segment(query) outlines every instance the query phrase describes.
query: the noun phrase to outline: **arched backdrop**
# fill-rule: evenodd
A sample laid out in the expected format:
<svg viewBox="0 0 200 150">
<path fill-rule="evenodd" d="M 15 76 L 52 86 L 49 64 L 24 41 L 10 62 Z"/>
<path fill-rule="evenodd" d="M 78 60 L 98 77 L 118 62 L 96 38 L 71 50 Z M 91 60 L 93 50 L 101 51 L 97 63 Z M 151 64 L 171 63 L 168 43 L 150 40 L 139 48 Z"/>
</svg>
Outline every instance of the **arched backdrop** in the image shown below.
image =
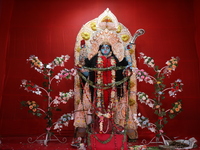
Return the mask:
<svg viewBox="0 0 200 150">
<path fill-rule="evenodd" d="M 143 52 L 147 55 L 154 58 L 157 65 L 164 66 L 165 62 L 173 56 L 179 56 L 181 60 L 177 69 L 166 81 L 167 86 L 171 82 L 178 78 L 182 78 L 184 85 L 184 91 L 176 97 L 183 100 L 183 112 L 167 124 L 164 129 L 169 137 L 173 137 L 177 136 L 184 137 L 195 137 L 199 140 L 200 132 L 198 128 L 200 125 L 200 84 L 199 80 L 200 32 L 200 1 L 196 0 L 166 0 L 162 1 L 158 0 L 126 0 L 122 1 L 110 0 L 79 0 L 75 1 L 59 0 L 2 0 L 0 3 L 0 58 L 1 62 L 0 69 L 0 137 L 11 136 L 23 136 L 40 135 L 44 130 L 46 121 L 42 118 L 38 118 L 28 113 L 26 108 L 20 109 L 20 101 L 25 100 L 34 100 L 39 101 L 41 107 L 45 107 L 45 102 L 43 98 L 27 92 L 20 88 L 21 79 L 31 80 L 37 84 L 41 84 L 43 80 L 42 76 L 29 66 L 26 60 L 29 56 L 33 54 L 37 56 L 45 63 L 51 62 L 56 57 L 65 54 L 71 55 L 71 59 L 66 63 L 65 67 L 70 68 L 74 67 L 74 47 L 76 36 L 83 24 L 97 17 L 107 8 L 113 12 L 120 22 L 124 24 L 129 29 L 132 34 L 139 28 L 145 29 L 146 33 L 137 39 L 136 44 L 136 55 L 138 56 L 139 52 Z M 55 96 L 58 91 L 65 91 L 73 87 L 73 80 L 63 80 L 58 86 L 54 84 Z M 153 122 L 156 120 L 152 110 L 146 106 L 139 104 L 138 109 Z M 153 86 L 139 83 L 138 90 L 144 91 L 152 97 Z M 73 109 L 73 98 L 66 105 L 62 105 L 62 113 L 71 112 Z M 64 129 L 61 133 L 66 136 L 72 136 L 74 129 L 70 121 L 70 125 Z M 143 130 L 139 129 L 139 137 L 151 138 L 153 135 L 146 129 Z M 139 68 L 143 68 L 152 73 L 152 71 L 143 64 L 141 60 L 137 62 Z M 174 99 L 168 99 L 163 102 L 166 106 L 170 106 Z M 55 116 L 59 116 L 59 112 Z"/>
</svg>

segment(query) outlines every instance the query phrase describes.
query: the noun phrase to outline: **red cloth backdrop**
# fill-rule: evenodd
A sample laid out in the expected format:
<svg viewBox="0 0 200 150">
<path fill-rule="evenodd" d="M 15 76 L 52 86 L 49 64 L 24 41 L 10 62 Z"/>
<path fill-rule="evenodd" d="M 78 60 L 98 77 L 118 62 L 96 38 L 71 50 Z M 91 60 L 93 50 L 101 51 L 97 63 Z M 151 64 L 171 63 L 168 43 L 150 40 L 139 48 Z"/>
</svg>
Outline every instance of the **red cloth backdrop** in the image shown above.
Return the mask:
<svg viewBox="0 0 200 150">
<path fill-rule="evenodd" d="M 139 52 L 144 52 L 145 54 L 154 58 L 157 65 L 164 66 L 166 61 L 173 56 L 179 56 L 181 60 L 179 66 L 176 71 L 172 73 L 171 77 L 166 79 L 167 86 L 177 78 L 183 79 L 184 85 L 184 91 L 178 94 L 177 99 L 183 99 L 183 112 L 178 115 L 175 119 L 169 121 L 164 129 L 170 137 L 178 136 L 183 137 L 194 137 L 199 138 L 200 114 L 199 66 L 200 46 L 199 42 L 200 32 L 200 19 L 199 14 L 200 2 L 197 0 L 183 0 L 179 1 L 169 0 L 162 1 L 158 0 L 126 0 L 122 1 L 108 0 L 95 1 L 91 0 L 79 1 L 49 0 L 2 0 L 0 3 L 0 56 L 1 63 L 0 84 L 0 136 L 21 136 L 38 135 L 44 131 L 45 123 L 43 117 L 38 118 L 28 113 L 26 108 L 20 109 L 20 101 L 25 100 L 35 100 L 39 103 L 41 107 L 45 107 L 46 102 L 44 102 L 42 97 L 27 92 L 20 88 L 21 79 L 31 80 L 41 86 L 43 80 L 42 75 L 36 72 L 26 61 L 29 56 L 33 54 L 37 56 L 45 63 L 51 62 L 56 57 L 67 53 L 71 58 L 66 64 L 65 68 L 72 68 L 74 65 L 74 46 L 77 34 L 84 23 L 98 16 L 108 7 L 115 14 L 119 21 L 125 25 L 133 34 L 137 29 L 142 28 L 146 30 L 145 34 L 137 39 L 136 55 L 138 56 Z M 55 96 L 60 91 L 66 91 L 73 87 L 73 80 L 64 80 L 58 85 L 54 85 Z M 148 117 L 153 123 L 156 119 L 152 109 L 140 104 L 138 110 Z M 143 91 L 152 96 L 153 86 L 140 83 L 138 85 L 138 91 Z M 70 100 L 67 105 L 62 105 L 63 113 L 70 112 L 73 110 L 73 100 Z M 71 136 L 74 129 L 71 122 L 69 127 L 60 132 L 64 135 Z M 145 129 L 143 130 L 139 129 L 139 137 L 152 137 L 151 132 Z M 171 103 L 176 100 L 168 98 L 163 101 L 165 106 L 171 107 Z M 147 68 L 142 62 L 138 61 L 138 67 L 143 68 L 152 73 L 151 69 Z M 58 112 L 55 117 L 59 116 Z"/>
</svg>

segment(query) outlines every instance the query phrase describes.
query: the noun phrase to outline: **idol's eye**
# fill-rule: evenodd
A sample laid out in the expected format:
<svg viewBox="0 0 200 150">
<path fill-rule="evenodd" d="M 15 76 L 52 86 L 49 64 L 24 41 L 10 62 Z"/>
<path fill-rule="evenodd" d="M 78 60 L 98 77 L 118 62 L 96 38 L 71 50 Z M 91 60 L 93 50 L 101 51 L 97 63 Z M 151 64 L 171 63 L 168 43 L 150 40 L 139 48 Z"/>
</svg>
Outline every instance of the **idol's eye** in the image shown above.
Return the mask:
<svg viewBox="0 0 200 150">
<path fill-rule="evenodd" d="M 102 48 L 103 49 L 109 50 L 111 48 L 107 45 L 103 45 Z"/>
</svg>

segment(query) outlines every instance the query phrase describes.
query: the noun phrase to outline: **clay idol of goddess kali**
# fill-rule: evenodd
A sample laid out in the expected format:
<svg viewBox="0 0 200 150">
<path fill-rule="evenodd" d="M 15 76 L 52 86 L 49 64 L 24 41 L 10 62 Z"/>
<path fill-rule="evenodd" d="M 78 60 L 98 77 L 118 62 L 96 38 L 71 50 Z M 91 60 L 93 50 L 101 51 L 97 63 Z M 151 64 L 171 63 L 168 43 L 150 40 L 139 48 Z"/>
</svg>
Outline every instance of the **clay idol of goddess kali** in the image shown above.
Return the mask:
<svg viewBox="0 0 200 150">
<path fill-rule="evenodd" d="M 75 137 L 80 140 L 82 138 L 86 136 L 86 131 L 95 134 L 112 134 L 110 133 L 119 134 L 125 131 L 129 138 L 133 139 L 137 138 L 137 127 L 132 115 L 137 113 L 136 92 L 136 78 L 132 68 L 136 68 L 135 51 L 135 47 L 134 40 L 129 31 L 123 24 L 119 23 L 114 14 L 107 8 L 99 17 L 88 22 L 82 27 L 77 36 L 75 48 L 75 64 L 79 73 L 75 77 L 75 118 L 74 122 L 75 130 Z"/>
</svg>

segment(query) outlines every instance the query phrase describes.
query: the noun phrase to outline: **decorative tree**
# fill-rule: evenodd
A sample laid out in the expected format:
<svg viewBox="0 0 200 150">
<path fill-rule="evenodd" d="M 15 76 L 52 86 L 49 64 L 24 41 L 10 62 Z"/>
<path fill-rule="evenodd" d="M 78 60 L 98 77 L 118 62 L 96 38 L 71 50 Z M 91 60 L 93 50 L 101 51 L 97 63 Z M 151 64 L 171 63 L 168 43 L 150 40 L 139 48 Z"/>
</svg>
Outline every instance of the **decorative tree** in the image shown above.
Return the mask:
<svg viewBox="0 0 200 150">
<path fill-rule="evenodd" d="M 77 73 L 74 69 L 69 70 L 65 68 L 55 75 L 52 75 L 55 73 L 52 71 L 55 67 L 59 66 L 63 67 L 64 66 L 64 62 L 67 62 L 70 57 L 67 55 L 63 55 L 60 57 L 56 57 L 52 62 L 47 64 L 43 64 L 36 56 L 32 55 L 26 60 L 31 63 L 31 67 L 35 69 L 39 73 L 43 74 L 45 81 L 42 86 L 40 86 L 24 79 L 22 82 L 21 87 L 23 87 L 26 91 L 34 93 L 38 95 L 43 96 L 45 97 L 47 102 L 46 109 L 44 109 L 40 108 L 38 103 L 35 101 L 23 101 L 22 100 L 21 105 L 29 108 L 29 112 L 36 116 L 40 117 L 45 114 L 45 117 L 43 117 L 47 120 L 46 131 L 46 132 L 37 137 L 37 139 L 33 141 L 32 138 L 28 138 L 28 143 L 33 143 L 37 141 L 44 136 L 45 136 L 44 143 L 46 146 L 48 141 L 58 141 L 62 143 L 66 142 L 66 138 L 61 139 L 64 141 L 61 141 L 54 135 L 52 131 L 53 129 L 58 131 L 62 131 L 61 130 L 64 124 L 64 126 L 68 126 L 69 121 L 73 119 L 73 114 L 71 113 L 64 114 L 55 122 L 53 122 L 53 110 L 58 111 L 62 111 L 58 107 L 59 104 L 65 104 L 67 103 L 69 99 L 73 97 L 73 90 L 70 89 L 68 92 L 61 92 L 60 91 L 59 96 L 55 96 L 54 100 L 51 95 L 52 89 L 52 81 L 55 79 L 58 84 L 63 78 L 70 79 Z M 52 136 L 56 139 L 52 139 L 51 137 Z"/>
<path fill-rule="evenodd" d="M 147 72 L 142 69 L 141 70 L 137 69 L 135 70 L 136 76 L 139 81 L 139 82 L 144 81 L 150 84 L 154 84 L 155 88 L 155 98 L 151 99 L 146 93 L 142 92 L 137 92 L 138 99 L 140 102 L 145 104 L 155 110 L 154 113 L 158 116 L 158 120 L 154 123 L 150 123 L 148 118 L 145 117 L 140 114 L 135 114 L 134 117 L 138 125 L 139 126 L 143 128 L 146 127 L 151 131 L 157 134 L 156 135 L 151 141 L 152 142 L 156 137 L 156 142 L 159 142 L 160 136 L 165 144 L 167 144 L 165 138 L 166 137 L 168 138 L 165 134 L 163 129 L 165 124 L 168 122 L 168 118 L 172 119 L 173 118 L 182 111 L 182 101 L 178 100 L 172 104 L 172 108 L 166 110 L 163 106 L 163 105 L 162 101 L 166 98 L 164 96 L 166 91 L 168 91 L 170 97 L 176 97 L 177 93 L 178 92 L 182 92 L 182 88 L 183 84 L 181 80 L 177 79 L 173 84 L 172 82 L 170 87 L 166 87 L 164 83 L 164 81 L 165 77 L 170 75 L 175 70 L 178 65 L 179 58 L 177 57 L 175 58 L 173 57 L 165 63 L 167 65 L 160 69 L 159 68 L 158 66 L 155 66 L 154 59 L 145 55 L 142 53 L 140 53 L 140 59 L 143 59 L 145 64 L 149 67 L 154 69 L 156 75 L 152 76 L 147 73 Z"/>
</svg>

